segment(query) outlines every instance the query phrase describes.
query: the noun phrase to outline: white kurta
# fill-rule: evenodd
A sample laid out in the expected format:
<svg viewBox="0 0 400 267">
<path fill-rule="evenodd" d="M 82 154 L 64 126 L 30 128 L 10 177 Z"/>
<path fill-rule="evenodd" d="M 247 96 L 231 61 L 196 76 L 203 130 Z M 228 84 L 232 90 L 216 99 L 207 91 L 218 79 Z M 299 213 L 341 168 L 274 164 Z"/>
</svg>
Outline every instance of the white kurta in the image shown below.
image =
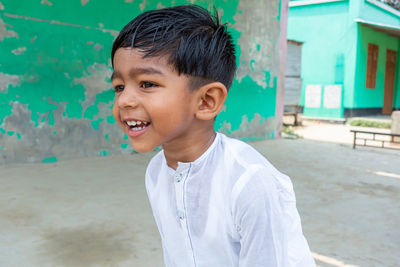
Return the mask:
<svg viewBox="0 0 400 267">
<path fill-rule="evenodd" d="M 202 156 L 193 162 L 178 164 L 177 170 L 172 169 L 167 164 L 162 150 L 149 163 L 146 174 L 146 188 L 157 226 L 161 235 L 165 264 L 169 267 L 220 267 L 297 266 L 302 267 L 315 266 L 306 240 L 303 235 L 292 184 L 289 178 L 275 169 L 263 156 L 246 143 L 228 137 L 218 132 L 214 142 Z"/>
</svg>

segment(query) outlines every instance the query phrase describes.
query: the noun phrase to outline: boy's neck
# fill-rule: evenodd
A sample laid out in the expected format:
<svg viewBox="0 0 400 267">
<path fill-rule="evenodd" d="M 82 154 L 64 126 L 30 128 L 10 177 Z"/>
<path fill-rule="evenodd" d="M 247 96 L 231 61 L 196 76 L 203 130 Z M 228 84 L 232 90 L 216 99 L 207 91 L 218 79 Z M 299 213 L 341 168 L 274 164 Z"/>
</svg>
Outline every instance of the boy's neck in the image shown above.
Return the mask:
<svg viewBox="0 0 400 267">
<path fill-rule="evenodd" d="M 168 166 L 176 170 L 178 166 L 178 162 L 192 162 L 199 158 L 211 145 L 216 137 L 216 133 L 213 128 L 208 129 L 198 129 L 196 133 L 181 139 L 163 145 L 164 153 Z"/>
</svg>

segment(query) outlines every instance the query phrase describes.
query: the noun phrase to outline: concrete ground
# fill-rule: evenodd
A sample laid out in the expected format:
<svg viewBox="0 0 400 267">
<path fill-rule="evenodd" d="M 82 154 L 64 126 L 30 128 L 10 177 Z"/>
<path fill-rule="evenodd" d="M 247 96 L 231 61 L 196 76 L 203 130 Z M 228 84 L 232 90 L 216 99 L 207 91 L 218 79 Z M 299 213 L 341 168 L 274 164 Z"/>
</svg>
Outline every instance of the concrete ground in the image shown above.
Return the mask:
<svg viewBox="0 0 400 267">
<path fill-rule="evenodd" d="M 162 266 L 162 253 L 158 233 L 154 223 L 144 188 L 144 173 L 146 164 L 154 153 L 142 155 L 115 156 L 79 159 L 50 164 L 29 164 L 0 166 L 0 266 L 58 266 L 65 267 L 118 266 Z M 400 266 L 400 232 L 398 227 L 400 220 L 400 151 L 366 148 L 352 149 L 350 145 L 300 139 L 292 140 L 282 139 L 250 143 L 263 154 L 281 171 L 291 176 L 293 181 L 305 235 L 319 266 Z"/>
</svg>

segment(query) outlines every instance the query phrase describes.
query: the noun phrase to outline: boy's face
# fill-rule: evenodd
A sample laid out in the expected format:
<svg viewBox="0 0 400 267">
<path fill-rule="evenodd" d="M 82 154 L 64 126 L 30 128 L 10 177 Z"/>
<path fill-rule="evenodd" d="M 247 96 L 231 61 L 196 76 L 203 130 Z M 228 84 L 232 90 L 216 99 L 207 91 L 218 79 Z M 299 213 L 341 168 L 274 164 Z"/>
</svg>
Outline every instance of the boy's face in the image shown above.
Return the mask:
<svg viewBox="0 0 400 267">
<path fill-rule="evenodd" d="M 195 100 L 193 96 L 194 93 L 189 90 L 189 78 L 184 75 L 179 75 L 167 62 L 165 58 L 156 57 L 142 58 L 143 54 L 136 49 L 126 48 L 119 48 L 116 52 L 114 58 L 114 72 L 112 78 L 112 85 L 116 92 L 113 110 L 113 116 L 121 128 L 128 137 L 134 149 L 139 152 L 148 152 L 159 146 L 169 143 L 177 142 L 188 135 L 195 119 Z"/>
</svg>

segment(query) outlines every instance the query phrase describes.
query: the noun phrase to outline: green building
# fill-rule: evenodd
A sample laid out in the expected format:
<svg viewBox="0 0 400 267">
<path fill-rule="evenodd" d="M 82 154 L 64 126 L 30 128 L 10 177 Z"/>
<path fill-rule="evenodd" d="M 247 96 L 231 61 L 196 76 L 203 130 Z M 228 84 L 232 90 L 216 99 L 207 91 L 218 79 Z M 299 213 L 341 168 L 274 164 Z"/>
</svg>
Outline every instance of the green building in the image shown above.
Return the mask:
<svg viewBox="0 0 400 267">
<path fill-rule="evenodd" d="M 297 0 L 289 2 L 288 33 L 288 58 L 286 80 L 288 91 L 292 91 L 292 97 L 298 89 L 298 98 L 297 102 L 303 109 L 303 115 L 307 117 L 322 118 L 344 118 L 363 115 L 390 114 L 395 109 L 400 109 L 399 53 L 400 49 L 400 12 L 382 1 L 370 0 Z"/>
<path fill-rule="evenodd" d="M 73 0 L 66 1 L 46 0 L 0 0 L 0 164 L 11 162 L 54 162 L 60 159 L 117 154 L 133 152 L 127 139 L 117 125 L 111 113 L 114 95 L 110 81 L 111 71 L 110 54 L 112 42 L 124 25 L 143 11 L 181 4 L 198 4 L 212 11 L 215 7 L 223 22 L 227 23 L 236 45 L 238 71 L 225 106 L 215 122 L 215 129 L 231 136 L 247 140 L 271 138 L 280 134 L 281 122 L 284 72 L 281 64 L 286 44 L 286 27 L 281 31 L 281 25 L 286 26 L 287 18 L 287 1 L 231 0 Z"/>
</svg>

